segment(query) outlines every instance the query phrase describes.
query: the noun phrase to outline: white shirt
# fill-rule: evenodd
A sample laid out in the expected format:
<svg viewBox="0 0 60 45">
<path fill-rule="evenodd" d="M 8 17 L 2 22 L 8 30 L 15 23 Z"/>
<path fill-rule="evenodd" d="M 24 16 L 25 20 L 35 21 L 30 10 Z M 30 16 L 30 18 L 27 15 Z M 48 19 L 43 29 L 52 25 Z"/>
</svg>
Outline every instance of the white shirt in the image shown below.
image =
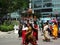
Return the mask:
<svg viewBox="0 0 60 45">
<path fill-rule="evenodd" d="M 24 28 L 21 29 L 23 30 L 28 30 L 28 27 L 24 27 Z"/>
<path fill-rule="evenodd" d="M 48 25 L 44 26 L 44 31 L 46 31 L 48 27 Z"/>
</svg>

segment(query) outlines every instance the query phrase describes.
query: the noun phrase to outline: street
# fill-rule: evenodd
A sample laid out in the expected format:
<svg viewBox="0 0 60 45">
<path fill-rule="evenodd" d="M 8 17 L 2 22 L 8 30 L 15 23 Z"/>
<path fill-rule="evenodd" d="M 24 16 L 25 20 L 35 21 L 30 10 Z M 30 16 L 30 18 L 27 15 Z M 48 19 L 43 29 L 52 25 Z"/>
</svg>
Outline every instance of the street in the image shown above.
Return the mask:
<svg viewBox="0 0 60 45">
<path fill-rule="evenodd" d="M 18 38 L 18 34 L 12 33 L 13 32 L 9 33 L 5 32 L 7 33 L 4 33 L 0 34 L 0 45 L 21 45 L 21 38 Z M 42 39 L 41 33 L 42 32 L 38 31 L 39 32 L 38 36 L 39 38 L 38 43 L 39 41 L 39 45 L 60 45 L 60 38 L 56 39 L 58 40 L 53 40 L 51 36 L 51 42 L 43 42 Z"/>
</svg>

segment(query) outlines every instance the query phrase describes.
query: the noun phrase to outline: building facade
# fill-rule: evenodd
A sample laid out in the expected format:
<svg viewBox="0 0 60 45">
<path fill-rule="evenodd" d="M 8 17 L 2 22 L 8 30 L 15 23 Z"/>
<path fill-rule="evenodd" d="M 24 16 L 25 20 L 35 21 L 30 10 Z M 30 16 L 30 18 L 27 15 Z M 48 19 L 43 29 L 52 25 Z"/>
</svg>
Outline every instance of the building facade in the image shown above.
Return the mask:
<svg viewBox="0 0 60 45">
<path fill-rule="evenodd" d="M 32 5 L 32 11 L 33 9 L 34 13 L 37 13 L 43 17 L 51 16 L 52 14 L 52 16 L 59 15 L 60 13 L 60 0 L 33 0 L 31 1 Z"/>
</svg>

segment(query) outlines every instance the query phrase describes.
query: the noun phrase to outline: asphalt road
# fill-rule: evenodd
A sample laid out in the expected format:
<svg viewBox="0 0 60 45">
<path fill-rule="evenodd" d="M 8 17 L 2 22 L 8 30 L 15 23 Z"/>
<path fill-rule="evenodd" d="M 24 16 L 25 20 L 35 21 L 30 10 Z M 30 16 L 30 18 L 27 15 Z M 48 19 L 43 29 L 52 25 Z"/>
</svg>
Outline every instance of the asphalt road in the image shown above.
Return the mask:
<svg viewBox="0 0 60 45">
<path fill-rule="evenodd" d="M 21 43 L 22 39 L 20 38 L 18 38 L 18 34 L 12 33 L 10 34 L 6 33 L 2 33 L 4 34 L 0 34 L 0 45 L 21 45 Z M 41 32 L 39 31 L 37 32 L 39 32 L 38 36 L 39 38 L 38 43 L 39 41 L 39 45 L 60 45 L 60 38 L 56 39 L 58 40 L 53 40 L 51 36 L 50 39 L 51 37 L 51 42 L 43 42 L 42 39 L 43 36 L 41 36 Z"/>
</svg>

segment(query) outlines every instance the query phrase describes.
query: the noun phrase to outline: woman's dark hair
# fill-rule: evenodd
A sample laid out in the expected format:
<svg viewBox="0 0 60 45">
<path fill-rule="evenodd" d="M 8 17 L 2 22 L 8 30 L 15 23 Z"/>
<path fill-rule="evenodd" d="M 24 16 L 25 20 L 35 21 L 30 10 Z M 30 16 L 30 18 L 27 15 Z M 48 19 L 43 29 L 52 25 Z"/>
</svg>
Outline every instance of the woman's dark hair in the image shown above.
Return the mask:
<svg viewBox="0 0 60 45">
<path fill-rule="evenodd" d="M 24 24 L 25 27 L 27 27 L 27 24 Z"/>
<path fill-rule="evenodd" d="M 37 25 L 36 21 L 34 21 L 34 25 L 35 23 Z"/>
<path fill-rule="evenodd" d="M 47 25 L 48 25 L 48 22 L 44 23 Z"/>
<path fill-rule="evenodd" d="M 31 26 L 32 28 L 32 24 L 28 24 Z"/>
<path fill-rule="evenodd" d="M 57 23 L 55 22 L 53 23 L 57 25 Z"/>
<path fill-rule="evenodd" d="M 29 20 L 26 21 L 29 22 Z"/>
<path fill-rule="evenodd" d="M 28 24 L 31 26 L 32 30 L 33 28 L 32 24 Z"/>
</svg>

